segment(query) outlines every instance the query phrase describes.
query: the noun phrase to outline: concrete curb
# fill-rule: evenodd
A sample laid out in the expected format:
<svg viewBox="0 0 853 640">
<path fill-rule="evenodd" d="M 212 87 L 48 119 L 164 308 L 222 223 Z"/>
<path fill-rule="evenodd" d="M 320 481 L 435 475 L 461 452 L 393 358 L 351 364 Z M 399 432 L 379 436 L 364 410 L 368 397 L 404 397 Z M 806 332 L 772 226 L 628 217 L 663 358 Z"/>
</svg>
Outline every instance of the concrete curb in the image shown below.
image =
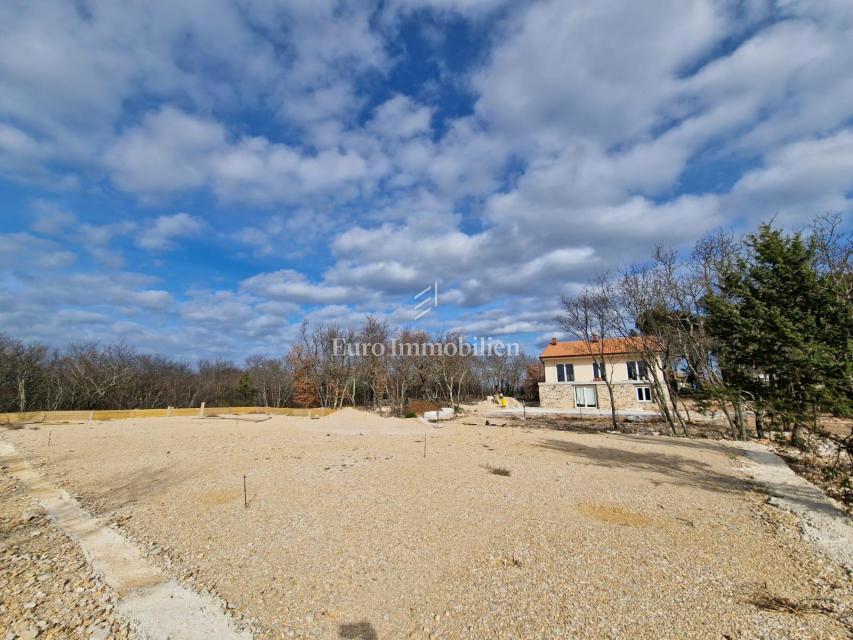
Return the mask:
<svg viewBox="0 0 853 640">
<path fill-rule="evenodd" d="M 738 443 L 739 447 L 744 451 L 748 459 L 747 471 L 770 496 L 770 503 L 788 510 L 800 517 L 802 533 L 813 545 L 847 570 L 853 574 L 853 522 L 838 502 L 828 497 L 817 487 L 791 470 L 784 461 L 765 446 L 755 443 Z"/>
<path fill-rule="evenodd" d="M 125 620 L 129 621 L 140 637 L 149 640 L 251 640 L 251 633 L 237 630 L 233 620 L 215 598 L 195 593 L 163 575 L 161 571 L 144 557 L 139 549 L 113 529 L 104 525 L 80 506 L 78 502 L 66 492 L 53 486 L 20 455 L 12 445 L 0 441 L 0 460 L 8 469 L 9 473 L 25 486 L 29 494 L 39 502 L 53 522 L 80 546 L 93 569 L 115 593 L 117 613 Z"/>
</svg>

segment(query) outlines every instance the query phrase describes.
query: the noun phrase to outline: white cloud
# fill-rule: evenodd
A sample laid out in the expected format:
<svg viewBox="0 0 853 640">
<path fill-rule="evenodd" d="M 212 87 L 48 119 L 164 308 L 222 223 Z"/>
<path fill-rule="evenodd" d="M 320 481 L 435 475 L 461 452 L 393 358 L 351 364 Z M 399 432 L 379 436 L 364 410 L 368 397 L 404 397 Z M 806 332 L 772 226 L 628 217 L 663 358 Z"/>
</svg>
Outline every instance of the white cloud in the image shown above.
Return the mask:
<svg viewBox="0 0 853 640">
<path fill-rule="evenodd" d="M 768 155 L 763 166 L 748 172 L 737 182 L 730 194 L 722 199 L 725 204 L 757 221 L 778 215 L 778 223 L 796 226 L 805 224 L 816 215 L 824 213 L 850 212 L 853 207 L 853 129 L 845 129 L 833 135 L 799 141 L 782 147 Z"/>
<path fill-rule="evenodd" d="M 223 125 L 215 121 L 198 117 L 168 107 L 145 116 L 141 124 L 125 131 L 107 153 L 105 160 L 115 182 L 125 190 L 143 195 L 154 196 L 208 187 L 227 201 L 242 199 L 264 203 L 280 201 L 291 202 L 315 195 L 329 195 L 347 185 L 370 179 L 374 172 L 357 152 L 335 148 L 323 149 L 309 155 L 289 145 L 271 143 L 268 139 L 259 136 L 230 139 Z"/>
<path fill-rule="evenodd" d="M 116 238 L 127 235 L 136 229 L 136 224 L 129 219 L 107 224 L 93 224 L 81 222 L 75 214 L 48 200 L 36 199 L 30 204 L 35 216 L 29 227 L 35 232 L 74 244 L 91 255 L 101 264 L 116 269 L 124 265 L 124 257 L 122 251 L 114 246 Z"/>
<path fill-rule="evenodd" d="M 361 3 L 341 3 L 323 0 L 282 3 L 211 0 L 201 11 L 197 3 L 159 0 L 119 6 L 108 2 L 89 3 L 84 7 L 58 0 L 48 0 L 37 7 L 29 3 L 3 3 L 0 12 L 5 37 L 0 40 L 0 117 L 17 124 L 0 123 L 0 170 L 24 180 L 38 172 L 35 161 L 45 170 L 50 164 L 72 162 L 86 167 L 109 147 L 129 104 L 176 101 L 207 113 L 213 106 L 228 111 L 245 104 L 254 104 L 300 123 L 345 116 L 359 107 L 354 85 L 363 73 L 384 69 L 386 59 L 382 43 Z M 194 178 L 181 172 L 175 179 L 181 186 Z M 14 152 L 16 161 L 10 163 L 3 152 Z"/>
<path fill-rule="evenodd" d="M 209 159 L 211 154 L 219 152 L 226 144 L 226 135 L 222 126 L 212 121 L 196 118 L 175 109 L 167 107 L 155 113 L 146 115 L 141 124 L 124 132 L 105 156 L 106 165 L 111 171 L 114 182 L 127 191 L 146 194 L 186 190 L 200 187 L 209 180 Z"/>
<path fill-rule="evenodd" d="M 34 308 L 78 312 L 75 333 L 88 338 L 83 319 L 106 332 L 102 317 L 115 317 L 111 333 L 178 350 L 195 342 L 216 355 L 283 344 L 297 330 L 285 319 L 310 307 L 308 318 L 355 323 L 368 311 L 396 321 L 411 321 L 408 296 L 440 280 L 446 305 L 466 308 L 456 324 L 483 333 L 530 332 L 547 336 L 550 319 L 528 309 L 551 309 L 557 294 L 575 289 L 597 271 L 644 258 L 655 243 L 683 245 L 710 228 L 772 217 L 793 226 L 829 209 L 850 215 L 853 189 L 853 75 L 853 9 L 844 1 L 686 0 L 618 1 L 391 0 L 376 11 L 362 1 L 302 0 L 291 2 L 218 3 L 203 10 L 170 1 L 119 7 L 95 2 L 84 11 L 62 2 L 4 4 L 0 15 L 8 36 L 0 41 L 0 174 L 33 184 L 85 188 L 98 199 L 113 190 L 177 211 L 206 208 L 209 195 L 220 205 L 214 240 L 236 243 L 235 262 L 263 257 L 263 272 L 230 286 L 225 275 L 212 291 L 166 292 L 165 285 L 118 277 L 124 296 L 101 271 L 49 283 L 36 293 L 40 270 L 71 266 L 76 257 L 61 244 L 71 241 L 117 272 L 131 231 L 139 231 L 137 246 L 163 254 L 211 225 L 200 215 L 179 214 L 138 220 L 96 217 L 45 201 L 36 204 L 28 233 L 0 235 L 1 262 L 17 270 L 14 326 L 45 334 L 57 326 L 35 319 Z M 399 93 L 399 67 L 411 59 L 398 30 L 408 20 L 418 24 L 427 49 L 413 70 L 429 69 Z M 468 60 L 444 59 L 447 25 L 462 22 L 486 44 Z M 89 288 L 105 307 L 78 309 L 72 300 Z M 158 311 L 181 326 L 157 333 Z"/>
<path fill-rule="evenodd" d="M 73 252 L 61 249 L 57 243 L 25 233 L 10 233 L 8 234 L 0 234 L 0 266 L 9 269 L 17 269 L 33 267 L 41 269 L 54 269 L 71 266 L 75 261 L 77 257 Z"/>
<path fill-rule="evenodd" d="M 153 220 L 147 227 L 143 229 L 138 239 L 139 246 L 152 251 L 163 251 L 175 248 L 175 239 L 197 236 L 204 228 L 204 223 L 200 218 L 184 213 L 160 216 Z"/>
<path fill-rule="evenodd" d="M 31 222 L 30 227 L 33 231 L 45 235 L 59 235 L 70 228 L 76 225 L 78 221 L 74 214 L 58 206 L 54 203 L 43 199 L 36 199 L 32 204 L 32 208 L 35 213 L 35 219 Z"/>
<path fill-rule="evenodd" d="M 253 308 L 251 299 L 246 296 L 241 296 L 229 291 L 203 291 L 193 293 L 188 301 L 180 305 L 180 315 L 185 319 L 201 325 L 212 325 L 220 327 L 236 326 L 247 322 L 255 318 L 256 314 Z"/>
<path fill-rule="evenodd" d="M 373 117 L 368 124 L 368 129 L 383 137 L 394 139 L 404 139 L 430 131 L 432 112 L 428 107 L 418 105 L 409 97 L 402 95 L 397 95 L 385 102 L 376 109 Z"/>
<path fill-rule="evenodd" d="M 536 3 L 505 27 L 508 32 L 492 55 L 490 64 L 473 79 L 478 92 L 477 111 L 481 117 L 520 138 L 518 144 L 532 144 L 549 149 L 561 148 L 567 136 L 592 137 L 608 145 L 640 138 L 658 119 L 658 112 L 677 91 L 677 75 L 681 69 L 698 59 L 727 34 L 727 21 L 718 4 L 710 0 L 685 2 L 678 0 L 639 3 L 610 0 L 598 3 L 554 1 Z"/>
<path fill-rule="evenodd" d="M 347 287 L 339 286 L 332 286 L 320 283 L 312 283 L 303 274 L 296 271 L 286 269 L 273 272 L 258 274 L 242 281 L 241 286 L 242 290 L 276 300 L 300 304 L 335 304 L 358 301 L 359 292 Z"/>
</svg>

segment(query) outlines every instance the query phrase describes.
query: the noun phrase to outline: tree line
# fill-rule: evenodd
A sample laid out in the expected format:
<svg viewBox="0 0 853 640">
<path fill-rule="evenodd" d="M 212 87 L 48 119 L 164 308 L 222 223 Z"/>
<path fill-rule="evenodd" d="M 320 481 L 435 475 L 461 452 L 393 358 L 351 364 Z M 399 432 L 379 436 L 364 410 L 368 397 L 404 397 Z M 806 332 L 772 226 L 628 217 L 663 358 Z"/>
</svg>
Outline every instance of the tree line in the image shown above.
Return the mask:
<svg viewBox="0 0 853 640">
<path fill-rule="evenodd" d="M 228 360 L 202 360 L 194 365 L 160 355 L 144 354 L 124 344 L 72 344 L 59 350 L 37 342 L 23 342 L 0 334 L 0 412 L 153 408 L 214 406 L 322 407 L 339 408 L 345 405 L 384 408 L 403 416 L 414 399 L 430 405 L 454 405 L 493 394 L 523 395 L 536 393 L 541 370 L 538 360 L 519 353 L 496 352 L 476 355 L 451 351 L 426 357 L 391 347 L 393 343 L 424 345 L 458 345 L 462 337 L 454 332 L 432 337 L 425 332 L 394 329 L 376 318 L 368 317 L 357 329 L 345 329 L 333 324 L 312 326 L 303 323 L 297 342 L 281 357 L 254 355 L 241 364 Z M 353 355 L 340 345 L 355 343 L 384 346 L 362 355 Z"/>
<path fill-rule="evenodd" d="M 743 238 L 721 231 L 702 237 L 685 256 L 661 246 L 647 262 L 599 276 L 576 295 L 564 297 L 557 322 L 568 332 L 589 344 L 593 358 L 601 337 L 634 336 L 659 409 L 672 434 L 686 435 L 690 416 L 686 402 L 723 413 L 734 438 L 745 439 L 751 427 L 760 437 L 769 425 L 791 432 L 795 442 L 821 412 L 848 417 L 853 411 L 851 396 L 853 315 L 850 235 L 839 216 L 822 216 L 801 232 L 787 233 L 767 223 Z M 449 351 L 428 357 L 390 348 L 393 343 L 453 345 L 462 339 L 456 332 L 433 336 L 421 331 L 395 329 L 370 316 L 359 328 L 304 324 L 295 343 L 281 357 L 254 355 L 241 364 L 228 360 L 202 360 L 195 364 L 140 352 L 124 344 L 73 344 L 59 350 L 37 342 L 27 343 L 0 335 L 0 411 L 82 410 L 213 406 L 326 407 L 359 406 L 388 409 L 403 416 L 415 400 L 447 406 L 501 392 L 536 400 L 543 370 L 537 358 L 504 352 L 476 355 Z M 356 355 L 335 345 L 353 343 L 384 346 Z M 603 378 L 612 395 L 610 375 Z M 654 365 L 662 357 L 663 369 Z"/>
<path fill-rule="evenodd" d="M 851 234 L 845 231 L 840 216 L 828 215 L 816 218 L 808 228 L 788 234 L 768 223 L 742 238 L 719 230 L 700 239 L 686 256 L 659 246 L 649 261 L 612 274 L 602 274 L 578 294 L 562 298 L 561 327 L 589 345 L 592 357 L 601 343 L 590 336 L 635 336 L 659 410 L 672 434 L 687 435 L 688 409 L 684 399 L 689 397 L 702 408 L 722 412 L 735 439 L 747 439 L 753 428 L 760 438 L 768 427 L 791 432 L 793 443 L 800 443 L 804 427 L 816 426 L 819 413 L 849 417 L 853 411 L 853 279 L 851 268 Z M 609 375 L 604 379 L 611 394 Z M 654 365 L 662 357 L 663 368 Z"/>
</svg>

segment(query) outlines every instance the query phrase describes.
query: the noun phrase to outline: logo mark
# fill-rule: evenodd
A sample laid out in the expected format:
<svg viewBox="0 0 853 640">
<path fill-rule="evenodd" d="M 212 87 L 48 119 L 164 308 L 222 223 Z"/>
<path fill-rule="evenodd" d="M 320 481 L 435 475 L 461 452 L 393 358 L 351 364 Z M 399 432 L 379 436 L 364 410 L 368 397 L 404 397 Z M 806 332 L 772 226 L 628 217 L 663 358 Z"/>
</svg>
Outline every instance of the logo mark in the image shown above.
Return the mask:
<svg viewBox="0 0 853 640">
<path fill-rule="evenodd" d="M 418 320 L 439 306 L 438 295 L 438 280 L 413 297 L 416 300 L 422 299 L 414 308 L 418 312 L 415 317 L 415 320 Z"/>
</svg>

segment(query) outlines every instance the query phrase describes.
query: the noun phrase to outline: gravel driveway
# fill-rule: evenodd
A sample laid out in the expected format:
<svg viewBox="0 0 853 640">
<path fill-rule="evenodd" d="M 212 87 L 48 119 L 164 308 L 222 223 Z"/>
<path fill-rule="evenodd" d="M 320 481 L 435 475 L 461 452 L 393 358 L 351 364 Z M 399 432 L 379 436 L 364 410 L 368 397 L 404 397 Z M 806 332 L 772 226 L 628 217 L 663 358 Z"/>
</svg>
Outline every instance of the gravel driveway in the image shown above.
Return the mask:
<svg viewBox="0 0 853 640">
<path fill-rule="evenodd" d="M 415 420 L 384 419 L 346 410 L 319 420 L 278 416 L 261 423 L 215 419 L 169 418 L 27 428 L 2 434 L 46 474 L 139 543 L 162 569 L 198 590 L 215 592 L 255 625 L 256 637 L 353 638 L 846 638 L 851 606 L 851 582 L 837 566 L 812 552 L 799 535 L 795 516 L 769 505 L 741 471 L 741 451 L 711 441 L 470 426 L 452 421 L 435 430 Z M 775 611 L 754 604 L 768 595 L 796 603 L 822 603 L 810 613 Z M 250 507 L 244 508 L 243 474 Z"/>
</svg>

